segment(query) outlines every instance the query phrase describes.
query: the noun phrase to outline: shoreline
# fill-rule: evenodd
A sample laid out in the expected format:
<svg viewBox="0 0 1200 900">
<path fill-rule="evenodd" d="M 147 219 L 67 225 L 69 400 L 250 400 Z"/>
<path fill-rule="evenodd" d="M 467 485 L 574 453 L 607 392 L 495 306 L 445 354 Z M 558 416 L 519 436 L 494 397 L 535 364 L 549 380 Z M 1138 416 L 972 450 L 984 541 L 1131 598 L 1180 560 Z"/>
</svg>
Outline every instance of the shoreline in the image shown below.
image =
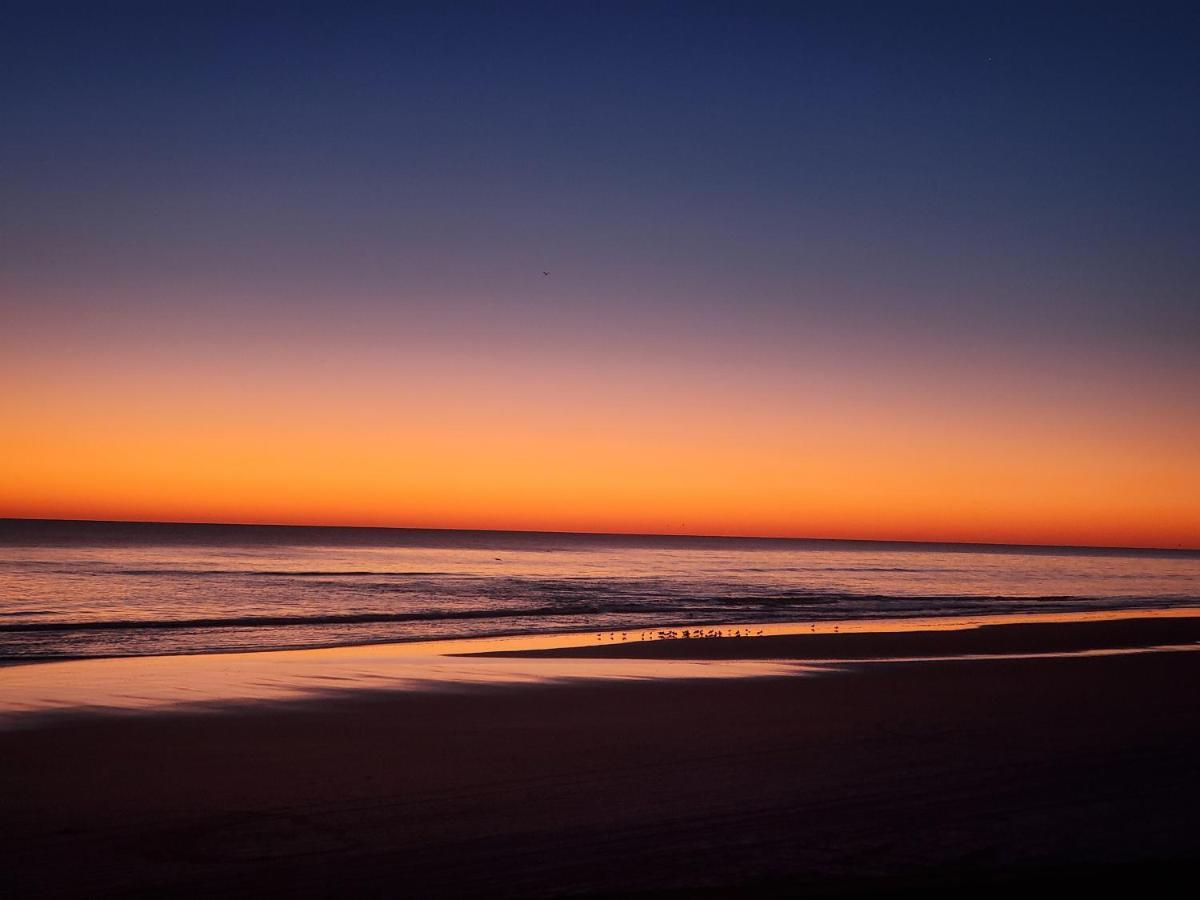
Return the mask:
<svg viewBox="0 0 1200 900">
<path fill-rule="evenodd" d="M 672 623 L 596 631 L 571 630 L 521 633 L 503 632 L 462 637 L 429 639 L 384 639 L 328 644 L 305 644 L 227 649 L 204 649 L 155 654 L 57 655 L 0 657 L 0 672 L 8 668 L 33 665 L 120 660 L 275 653 L 351 651 L 362 648 L 389 648 L 405 656 L 417 651 L 423 655 L 481 655 L 495 651 L 511 649 L 514 656 L 523 652 L 588 646 L 610 634 L 644 635 L 647 640 L 659 640 L 657 633 L 720 630 L 729 638 L 735 630 L 744 632 L 744 637 L 810 634 L 855 633 L 866 631 L 877 633 L 958 630 L 1017 623 L 1063 623 L 1139 619 L 1170 619 L 1200 617 L 1200 606 L 1160 606 L 1038 613 L 1023 612 L 975 614 L 749 622 Z M 469 649 L 477 644 L 487 648 L 476 651 Z M 509 648 L 507 644 L 522 645 Z"/>
<path fill-rule="evenodd" d="M 359 695 L 508 689 L 531 684 L 655 681 L 680 682 L 801 677 L 884 663 L 920 664 L 942 660 L 986 661 L 1200 650 L 1200 609 L 961 617 L 756 625 L 753 636 L 744 636 L 746 626 L 725 626 L 726 637 L 658 637 L 655 632 L 593 632 L 346 646 L 332 648 L 48 661 L 0 668 L 0 730 L 37 728 L 74 715 L 96 717 L 195 711 L 225 715 L 247 706 L 352 701 Z"/>
</svg>

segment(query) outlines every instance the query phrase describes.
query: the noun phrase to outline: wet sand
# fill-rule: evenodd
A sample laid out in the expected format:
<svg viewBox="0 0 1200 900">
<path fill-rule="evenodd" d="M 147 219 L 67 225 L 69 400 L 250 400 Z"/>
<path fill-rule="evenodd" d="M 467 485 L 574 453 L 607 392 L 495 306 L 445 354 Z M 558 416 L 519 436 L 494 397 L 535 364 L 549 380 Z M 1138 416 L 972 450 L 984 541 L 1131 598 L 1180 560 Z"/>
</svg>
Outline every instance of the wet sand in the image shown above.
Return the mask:
<svg viewBox="0 0 1200 900">
<path fill-rule="evenodd" d="M 575 647 L 563 647 L 534 650 L 490 651 L 482 656 L 503 657 L 717 660 L 755 660 L 788 659 L 811 661 L 946 657 L 969 655 L 1020 655 L 1078 653 L 1105 650 L 1122 650 L 1161 645 L 1185 645 L 1200 642 L 1200 617 L 1137 617 L 1091 621 L 1007 622 L 946 630 L 828 633 L 766 635 L 750 638 L 728 637 L 682 637 L 684 630 L 671 630 L 678 636 L 663 640 L 630 640 Z M 705 633 L 713 629 L 698 629 L 692 633 Z"/>
<path fill-rule="evenodd" d="M 1161 651 L 1107 656 L 836 665 L 809 676 L 466 685 L 440 690 L 354 692 L 284 703 L 235 703 L 214 714 L 176 710 L 136 716 L 66 716 L 0 735 L 0 837 L 6 881 L 19 896 L 186 895 L 390 896 L 725 895 L 1000 894 L 1037 887 L 1104 894 L 1165 887 L 1200 861 L 1200 722 L 1195 701 L 1200 653 Z M 587 654 L 713 652 L 694 639 L 586 649 Z M 722 651 L 750 659 L 769 638 L 721 639 Z M 1174 621 L 1167 641 L 1132 625 L 1142 643 L 1187 643 L 1191 626 Z M 977 652 L 978 630 L 947 632 L 964 652 Z M 1002 641 L 1047 646 L 1049 632 L 1013 634 Z M 1079 623 L 1057 626 L 1058 647 Z M 811 636 L 786 638 L 793 654 Z"/>
</svg>

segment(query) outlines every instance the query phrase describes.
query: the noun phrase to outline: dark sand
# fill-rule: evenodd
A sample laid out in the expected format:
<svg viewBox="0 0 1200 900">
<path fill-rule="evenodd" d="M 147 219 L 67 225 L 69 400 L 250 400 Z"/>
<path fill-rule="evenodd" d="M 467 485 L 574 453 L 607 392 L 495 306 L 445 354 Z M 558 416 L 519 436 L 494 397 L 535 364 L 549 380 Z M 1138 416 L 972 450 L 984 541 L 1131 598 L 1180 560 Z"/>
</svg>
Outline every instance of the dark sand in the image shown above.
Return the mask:
<svg viewBox="0 0 1200 900">
<path fill-rule="evenodd" d="M 6 896 L 155 895 L 395 896 L 664 893 L 689 896 L 906 894 L 1000 896 L 1036 888 L 1104 895 L 1189 888 L 1200 853 L 1199 652 L 1159 652 L 1100 657 L 864 665 L 808 677 L 682 682 L 656 681 L 509 687 L 454 692 L 375 694 L 221 712 L 73 719 L 0 734 L 0 841 Z M 702 641 L 646 644 L 663 653 Z M 935 639 L 973 641 L 972 632 L 945 632 Z"/>
</svg>

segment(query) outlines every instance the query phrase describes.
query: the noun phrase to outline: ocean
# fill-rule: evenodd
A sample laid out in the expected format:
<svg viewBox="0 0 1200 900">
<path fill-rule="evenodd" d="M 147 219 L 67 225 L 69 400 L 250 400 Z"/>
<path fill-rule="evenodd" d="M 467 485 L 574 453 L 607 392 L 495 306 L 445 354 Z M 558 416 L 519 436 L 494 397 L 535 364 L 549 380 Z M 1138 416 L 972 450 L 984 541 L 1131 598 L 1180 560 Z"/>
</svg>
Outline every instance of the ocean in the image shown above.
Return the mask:
<svg viewBox="0 0 1200 900">
<path fill-rule="evenodd" d="M 1200 552 L 838 541 L 353 528 L 39 521 L 0 519 L 0 661 L 255 650 L 592 630 L 630 630 L 701 625 L 1178 607 L 1200 604 Z"/>
</svg>

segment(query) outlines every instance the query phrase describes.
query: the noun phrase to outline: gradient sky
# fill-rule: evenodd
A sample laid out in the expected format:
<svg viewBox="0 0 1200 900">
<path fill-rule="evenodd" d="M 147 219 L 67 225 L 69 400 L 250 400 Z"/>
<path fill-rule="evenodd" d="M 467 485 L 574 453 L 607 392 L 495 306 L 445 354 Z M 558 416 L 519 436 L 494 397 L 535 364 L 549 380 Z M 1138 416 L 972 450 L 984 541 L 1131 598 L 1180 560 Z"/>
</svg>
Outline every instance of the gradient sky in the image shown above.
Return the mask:
<svg viewBox="0 0 1200 900">
<path fill-rule="evenodd" d="M 597 530 L 1200 547 L 1200 6 L 1080 4 L 456 4 L 166 4 L 16 3 L 0 17 L 0 516 L 18 516 Z"/>
</svg>

